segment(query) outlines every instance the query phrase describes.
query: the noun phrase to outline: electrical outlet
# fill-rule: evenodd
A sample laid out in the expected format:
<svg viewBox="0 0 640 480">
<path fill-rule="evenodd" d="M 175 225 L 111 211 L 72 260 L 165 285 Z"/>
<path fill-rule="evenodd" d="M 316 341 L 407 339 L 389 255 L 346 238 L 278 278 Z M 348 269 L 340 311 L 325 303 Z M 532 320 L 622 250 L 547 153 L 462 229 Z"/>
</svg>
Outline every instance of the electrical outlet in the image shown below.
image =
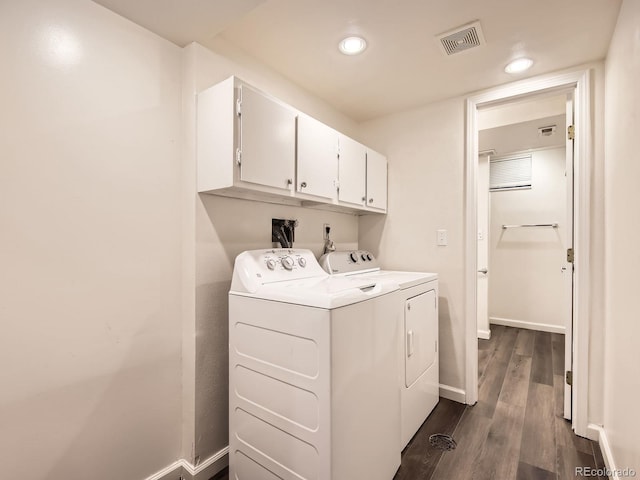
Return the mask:
<svg viewBox="0 0 640 480">
<path fill-rule="evenodd" d="M 482 230 L 479 230 L 478 233 L 477 240 L 481 240 L 480 241 L 484 239 L 484 236 Z"/>
<path fill-rule="evenodd" d="M 448 244 L 448 234 L 447 230 L 442 229 L 444 230 L 437 230 L 437 245 L 440 246 L 447 246 Z"/>
<path fill-rule="evenodd" d="M 323 240 L 327 240 L 329 238 L 331 226 L 327 223 L 326 223 L 324 224 L 323 225 Z"/>
</svg>

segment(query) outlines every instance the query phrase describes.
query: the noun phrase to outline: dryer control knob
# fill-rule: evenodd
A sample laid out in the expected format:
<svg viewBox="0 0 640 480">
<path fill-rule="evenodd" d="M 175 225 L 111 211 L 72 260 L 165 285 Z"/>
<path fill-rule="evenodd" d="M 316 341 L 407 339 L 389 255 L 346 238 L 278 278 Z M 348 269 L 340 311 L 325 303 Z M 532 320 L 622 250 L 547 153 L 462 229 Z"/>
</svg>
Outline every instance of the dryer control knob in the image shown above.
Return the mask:
<svg viewBox="0 0 640 480">
<path fill-rule="evenodd" d="M 283 267 L 287 270 L 292 270 L 294 265 L 294 260 L 289 256 L 285 256 L 281 261 Z"/>
<path fill-rule="evenodd" d="M 352 252 L 349 254 L 349 258 L 350 258 L 352 262 L 357 263 L 358 259 L 357 253 L 356 252 Z"/>
<path fill-rule="evenodd" d="M 300 257 L 298 260 L 298 264 L 303 268 L 307 266 L 306 265 L 307 263 L 305 258 L 304 257 Z"/>
<path fill-rule="evenodd" d="M 372 256 L 371 254 L 367 254 L 367 256 L 366 254 L 367 260 L 372 261 Z"/>
<path fill-rule="evenodd" d="M 363 261 L 367 261 L 367 256 L 366 258 L 365 254 L 361 254 L 361 258 Z"/>
<path fill-rule="evenodd" d="M 269 270 L 275 270 L 276 266 L 276 262 L 273 258 L 269 258 L 268 260 L 267 258 L 266 264 Z"/>
</svg>

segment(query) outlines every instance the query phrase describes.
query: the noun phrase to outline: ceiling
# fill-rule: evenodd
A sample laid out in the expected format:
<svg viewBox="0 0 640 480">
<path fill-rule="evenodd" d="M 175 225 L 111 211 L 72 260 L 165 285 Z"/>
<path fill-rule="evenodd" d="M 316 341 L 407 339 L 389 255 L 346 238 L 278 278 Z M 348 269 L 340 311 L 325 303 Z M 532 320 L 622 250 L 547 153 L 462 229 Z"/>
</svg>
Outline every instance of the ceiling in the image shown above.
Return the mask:
<svg viewBox="0 0 640 480">
<path fill-rule="evenodd" d="M 241 49 L 356 121 L 362 121 L 474 91 L 604 58 L 614 29 L 621 0 L 375 0 L 136 0 L 93 0 L 181 46 L 196 41 L 223 54 L 225 48 Z M 436 39 L 437 35 L 476 20 L 480 21 L 486 44 L 448 57 L 443 54 Z M 351 34 L 360 34 L 366 38 L 369 47 L 360 56 L 345 56 L 337 51 L 338 41 Z M 524 55 L 534 59 L 534 65 L 527 73 L 514 76 L 504 73 L 503 68 L 510 60 Z"/>
</svg>

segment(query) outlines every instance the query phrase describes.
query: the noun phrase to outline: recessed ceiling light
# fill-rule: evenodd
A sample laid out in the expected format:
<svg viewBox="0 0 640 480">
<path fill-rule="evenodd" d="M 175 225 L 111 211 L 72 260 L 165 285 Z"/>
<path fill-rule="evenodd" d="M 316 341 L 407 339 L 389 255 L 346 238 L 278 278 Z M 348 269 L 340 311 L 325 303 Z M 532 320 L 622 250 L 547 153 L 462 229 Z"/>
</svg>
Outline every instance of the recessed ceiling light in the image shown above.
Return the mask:
<svg viewBox="0 0 640 480">
<path fill-rule="evenodd" d="M 351 36 L 344 39 L 339 43 L 338 47 L 340 51 L 344 54 L 349 55 L 355 55 L 360 53 L 366 49 L 367 44 L 364 38 L 355 36 Z"/>
<path fill-rule="evenodd" d="M 511 62 L 506 66 L 504 70 L 506 73 L 513 74 L 520 73 L 530 68 L 533 64 L 533 60 L 524 57 L 515 60 Z"/>
</svg>

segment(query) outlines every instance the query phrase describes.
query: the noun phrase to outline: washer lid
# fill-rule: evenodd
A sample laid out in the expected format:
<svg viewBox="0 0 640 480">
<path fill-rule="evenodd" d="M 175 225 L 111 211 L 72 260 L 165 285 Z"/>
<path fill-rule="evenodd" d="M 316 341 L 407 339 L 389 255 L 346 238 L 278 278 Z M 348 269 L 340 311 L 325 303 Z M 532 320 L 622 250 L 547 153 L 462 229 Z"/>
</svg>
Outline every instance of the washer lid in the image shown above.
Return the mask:
<svg viewBox="0 0 640 480">
<path fill-rule="evenodd" d="M 394 285 L 377 282 L 369 278 L 357 277 L 327 276 L 319 278 L 311 278 L 264 284 L 260 286 L 253 292 L 236 291 L 232 289 L 228 294 L 275 301 L 292 304 L 328 309 L 336 308 L 365 301 L 398 289 Z"/>
</svg>

